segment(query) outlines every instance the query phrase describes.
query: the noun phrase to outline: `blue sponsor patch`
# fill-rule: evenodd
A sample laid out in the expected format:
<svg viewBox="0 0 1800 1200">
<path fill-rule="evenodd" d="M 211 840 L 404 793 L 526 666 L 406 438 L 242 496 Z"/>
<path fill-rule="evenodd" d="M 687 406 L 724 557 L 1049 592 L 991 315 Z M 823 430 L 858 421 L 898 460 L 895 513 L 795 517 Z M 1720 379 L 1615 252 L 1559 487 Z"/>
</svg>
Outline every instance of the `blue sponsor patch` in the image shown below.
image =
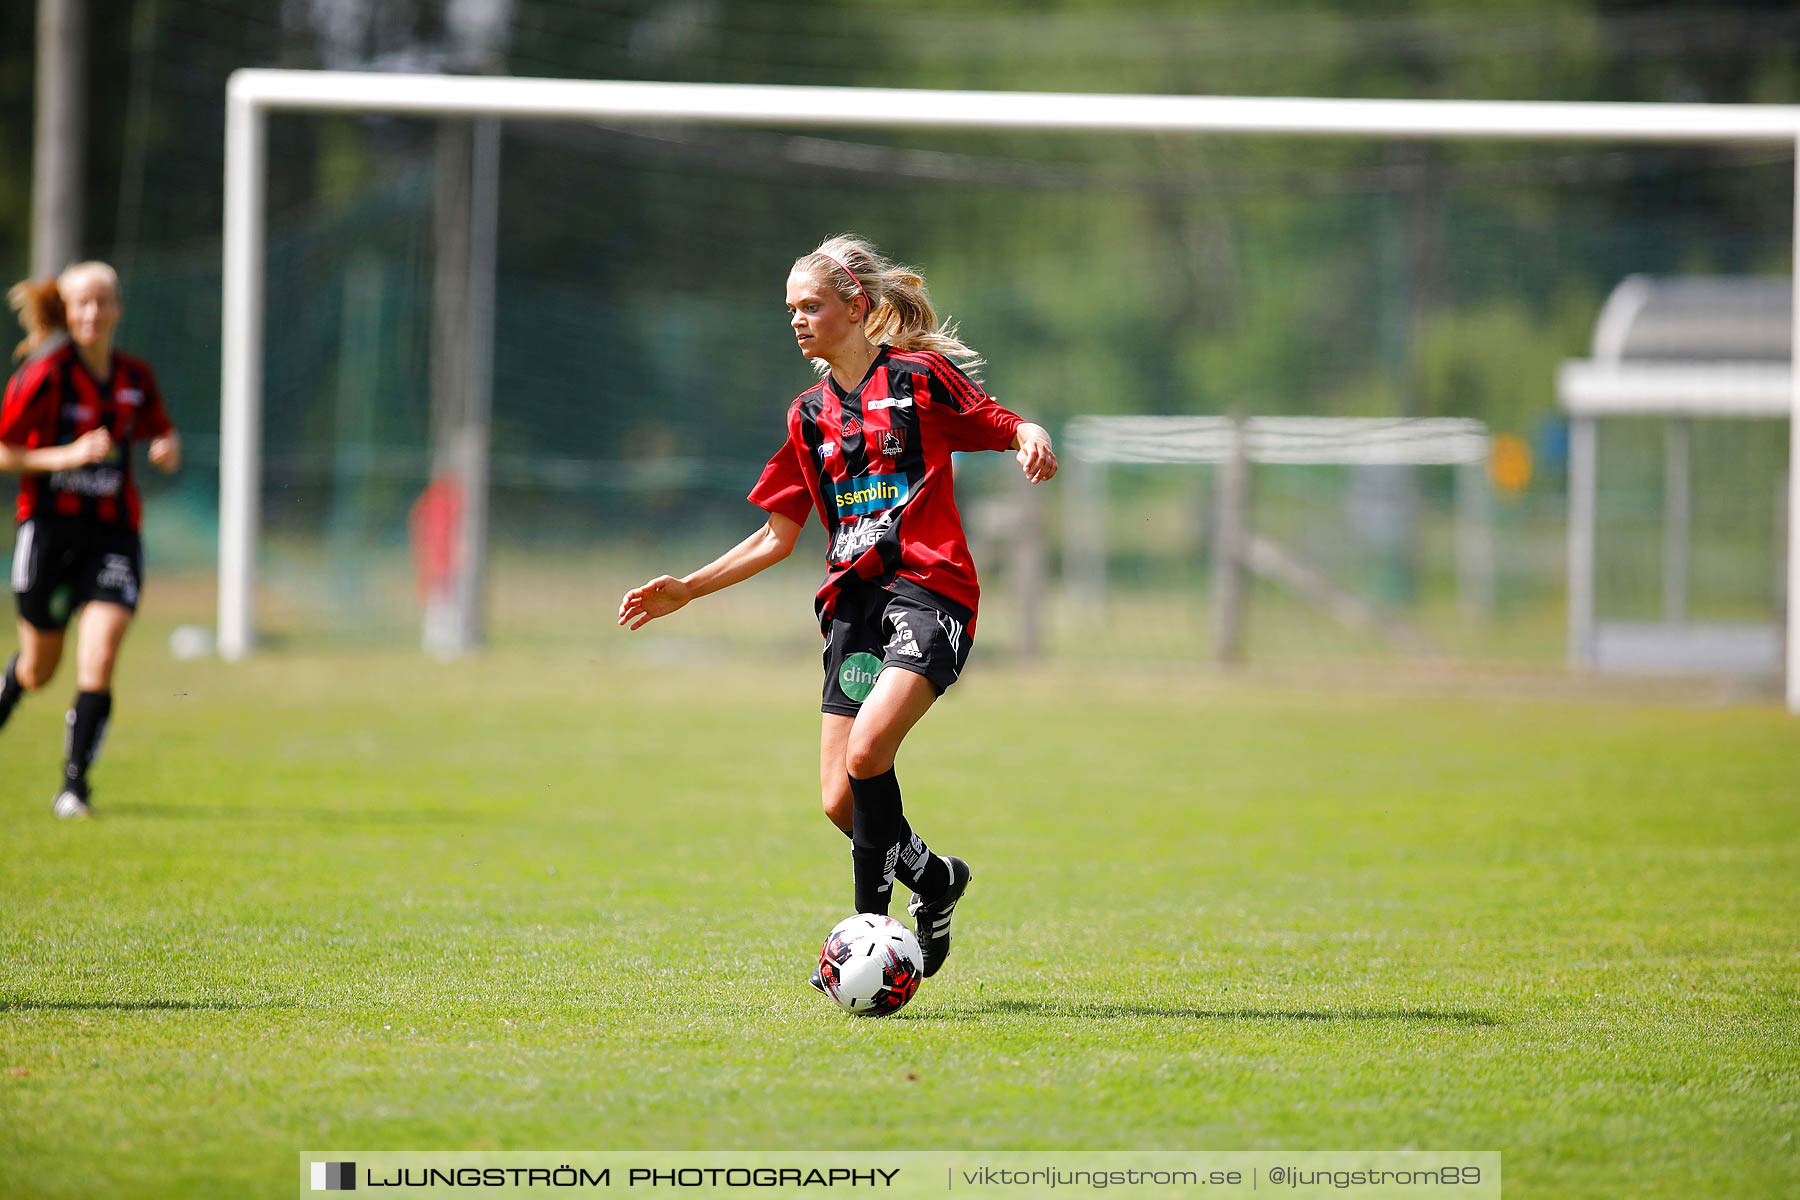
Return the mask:
<svg viewBox="0 0 1800 1200">
<path fill-rule="evenodd" d="M 910 495 L 910 482 L 904 474 L 895 473 L 871 476 L 831 484 L 836 514 L 847 515 L 882 511 L 902 505 Z"/>
</svg>

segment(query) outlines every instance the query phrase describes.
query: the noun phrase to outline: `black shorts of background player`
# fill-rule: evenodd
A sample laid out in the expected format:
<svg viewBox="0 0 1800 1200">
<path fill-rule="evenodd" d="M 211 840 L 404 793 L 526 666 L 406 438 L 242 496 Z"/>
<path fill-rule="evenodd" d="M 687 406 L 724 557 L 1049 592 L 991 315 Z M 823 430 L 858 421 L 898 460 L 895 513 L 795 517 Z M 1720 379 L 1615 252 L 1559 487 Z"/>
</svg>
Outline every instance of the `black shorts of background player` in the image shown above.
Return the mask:
<svg viewBox="0 0 1800 1200">
<path fill-rule="evenodd" d="M 92 813 L 88 772 L 98 754 L 112 713 L 112 683 L 118 653 L 138 603 L 144 573 L 139 536 L 140 503 L 130 468 L 133 444 L 147 441 L 149 462 L 164 472 L 178 469 L 180 443 L 147 362 L 112 349 L 121 311 L 117 274 L 104 262 L 74 264 L 55 279 L 17 284 L 7 295 L 28 335 L 15 353 L 25 361 L 8 381 L 0 408 L 0 469 L 21 474 L 11 580 L 18 611 L 19 646 L 0 679 L 0 726 L 25 695 L 50 683 L 61 661 L 67 624 L 78 610 L 77 695 L 66 720 L 65 766 L 51 807 L 59 818 L 85 817 Z"/>
<path fill-rule="evenodd" d="M 786 305 L 799 350 L 823 378 L 788 406 L 786 438 L 749 497 L 769 514 L 765 526 L 724 555 L 682 579 L 661 575 L 625 593 L 618 623 L 636 630 L 695 599 L 742 581 L 789 556 L 810 513 L 817 510 L 827 530 L 827 570 L 815 604 L 826 641 L 819 775 L 825 812 L 851 839 L 856 911 L 886 914 L 896 875 L 910 887 L 926 976 L 937 972 L 950 948 L 950 917 L 971 876 L 965 861 L 932 853 L 905 817 L 894 766 L 902 742 L 963 667 L 974 628 L 979 589 L 955 502 L 949 462 L 953 451 L 1013 450 L 1028 480 L 1043 483 L 1057 471 L 1049 434 L 998 405 L 968 373 L 980 360 L 935 314 L 920 275 L 885 259 L 864 240 L 843 235 L 796 260 L 786 282 Z"/>
</svg>

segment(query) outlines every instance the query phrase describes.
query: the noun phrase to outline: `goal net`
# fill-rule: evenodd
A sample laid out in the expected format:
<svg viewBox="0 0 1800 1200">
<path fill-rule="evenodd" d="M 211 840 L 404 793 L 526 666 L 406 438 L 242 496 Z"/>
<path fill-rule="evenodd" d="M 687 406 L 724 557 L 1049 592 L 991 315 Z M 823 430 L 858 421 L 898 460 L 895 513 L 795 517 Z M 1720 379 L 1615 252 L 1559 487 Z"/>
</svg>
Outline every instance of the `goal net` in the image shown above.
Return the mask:
<svg viewBox="0 0 1800 1200">
<path fill-rule="evenodd" d="M 854 229 L 925 272 L 939 305 L 987 357 L 986 382 L 999 399 L 1061 434 L 1075 416 L 1463 419 L 1491 434 L 1488 599 L 1471 607 L 1464 586 L 1467 464 L 1252 464 L 1255 526 L 1343 595 L 1420 633 L 1412 646 L 1332 621 L 1282 581 L 1255 574 L 1251 656 L 1400 653 L 1562 662 L 1567 645 L 1567 420 L 1557 403 L 1558 366 L 1587 354 L 1604 300 L 1629 275 L 1787 277 L 1793 256 L 1793 115 L 1778 109 L 1051 97 L 244 72 L 233 83 L 229 138 L 220 576 L 220 647 L 237 656 L 265 635 L 427 640 L 435 588 L 443 647 L 493 638 L 592 642 L 628 582 L 699 565 L 761 519 L 741 498 L 781 436 L 784 404 L 814 379 L 790 343 L 780 296 L 787 266 L 826 234 Z M 983 640 L 1061 654 L 1208 655 L 1211 643 L 1218 466 L 1109 465 L 1101 573 L 1110 616 L 1093 621 L 1064 559 L 1065 505 L 1019 488 L 1001 455 L 962 461 L 956 482 L 989 594 Z M 1736 435 L 1694 438 L 1691 611 L 1774 605 L 1787 429 L 1766 421 L 1748 459 Z M 1623 435 L 1609 443 L 1598 504 L 1616 519 L 1599 557 L 1603 606 L 1646 606 L 1664 540 L 1640 515 L 1665 511 L 1662 443 Z M 804 598 L 819 561 L 811 533 L 788 565 L 673 634 L 759 646 L 813 637 Z M 1010 597 L 1020 591 L 1047 599 L 1030 619 Z"/>
</svg>

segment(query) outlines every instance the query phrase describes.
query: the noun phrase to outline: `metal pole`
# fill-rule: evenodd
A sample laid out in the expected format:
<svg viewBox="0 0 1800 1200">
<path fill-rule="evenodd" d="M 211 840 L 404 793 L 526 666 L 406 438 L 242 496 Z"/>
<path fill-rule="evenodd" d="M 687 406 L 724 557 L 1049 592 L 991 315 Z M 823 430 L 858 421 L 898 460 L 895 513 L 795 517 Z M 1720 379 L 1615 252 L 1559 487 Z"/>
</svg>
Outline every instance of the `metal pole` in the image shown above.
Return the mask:
<svg viewBox="0 0 1800 1200">
<path fill-rule="evenodd" d="M 1792 321 L 1790 375 L 1792 406 L 1790 414 L 1790 448 L 1788 500 L 1787 609 L 1785 626 L 1786 672 L 1786 699 L 1789 713 L 1800 714 L 1800 586 L 1796 586 L 1796 572 L 1800 572 L 1800 295 L 1791 301 Z M 1792 287 L 1800 294 L 1800 136 L 1794 142 L 1795 157 Z"/>
<path fill-rule="evenodd" d="M 455 481 L 460 502 L 453 570 L 443 589 L 427 598 L 423 637 L 425 651 L 445 660 L 462 656 L 483 643 L 491 436 L 493 333 L 498 230 L 500 127 L 495 119 L 475 121 L 442 121 L 437 142 L 433 335 L 433 479 Z"/>
<path fill-rule="evenodd" d="M 1800 105 L 1481 101 L 1038 93 L 729 84 L 699 84 L 262 69 L 237 70 L 231 78 L 270 108 L 586 120 L 602 117 L 653 121 L 820 127 L 993 128 L 1292 134 L 1463 139 L 1528 139 L 1713 143 L 1730 140 L 1793 144 L 1800 121 Z"/>
<path fill-rule="evenodd" d="M 1690 572 L 1691 522 L 1691 423 L 1683 418 L 1668 421 L 1665 432 L 1665 464 L 1663 578 L 1663 618 L 1667 622 L 1684 623 L 1688 616 L 1688 585 Z"/>
<path fill-rule="evenodd" d="M 31 232 L 31 274 L 35 279 L 56 274 L 80 256 L 83 219 L 83 154 L 85 115 L 86 0 L 39 0 L 37 41 Z"/>
<path fill-rule="evenodd" d="M 1217 481 L 1216 534 L 1214 542 L 1213 585 L 1215 655 L 1220 665 L 1233 666 L 1243 663 L 1248 558 L 1252 537 L 1250 510 L 1251 468 L 1247 443 L 1246 420 L 1239 418 L 1232 421 L 1232 446 L 1230 456 L 1221 464 Z"/>
<path fill-rule="evenodd" d="M 467 404 L 460 446 L 464 497 L 456 604 L 461 621 L 461 648 L 470 649 L 485 643 L 485 585 L 487 577 L 494 325 L 496 308 L 501 126 L 497 119 L 476 121 L 473 131 L 468 278 L 468 372 L 465 383 Z"/>
<path fill-rule="evenodd" d="M 1497 605 L 1494 498 L 1484 461 L 1465 462 L 1455 467 L 1456 549 L 1459 606 L 1466 621 L 1483 622 L 1493 619 Z"/>
<path fill-rule="evenodd" d="M 221 657 L 237 661 L 254 647 L 256 555 L 259 519 L 260 453 L 262 387 L 266 116 L 253 99 L 231 88 L 227 99 L 223 273 L 218 646 Z"/>
<path fill-rule="evenodd" d="M 1595 667 L 1595 584 L 1597 455 L 1595 421 L 1590 416 L 1571 419 L 1568 470 L 1568 578 L 1569 660 L 1571 667 L 1588 668 Z"/>
<path fill-rule="evenodd" d="M 460 118 L 439 121 L 434 158 L 431 361 L 431 483 L 454 486 L 459 512 L 468 509 L 466 435 L 470 402 L 471 201 L 473 148 L 471 123 Z M 461 542 L 462 524 L 459 518 L 450 577 L 429 581 L 422 632 L 423 650 L 439 659 L 455 659 L 468 649 L 466 611 L 460 607 L 460 580 L 466 568 Z"/>
</svg>

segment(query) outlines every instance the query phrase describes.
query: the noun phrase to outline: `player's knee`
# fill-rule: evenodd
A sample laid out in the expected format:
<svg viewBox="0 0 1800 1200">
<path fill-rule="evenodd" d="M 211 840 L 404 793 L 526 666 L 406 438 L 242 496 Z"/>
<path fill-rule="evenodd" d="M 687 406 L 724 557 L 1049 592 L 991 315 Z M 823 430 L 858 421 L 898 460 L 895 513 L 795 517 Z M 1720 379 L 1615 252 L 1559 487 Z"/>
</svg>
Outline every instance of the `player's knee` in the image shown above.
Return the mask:
<svg viewBox="0 0 1800 1200">
<path fill-rule="evenodd" d="M 893 766 L 893 755 L 875 739 L 861 739 L 853 735 L 846 749 L 846 770 L 851 777 L 858 779 L 867 779 L 884 773 Z"/>
<path fill-rule="evenodd" d="M 56 672 L 57 662 L 53 659 L 47 661 L 40 659 L 21 656 L 15 667 L 14 673 L 20 687 L 26 691 L 35 691 L 48 684 Z"/>
</svg>

